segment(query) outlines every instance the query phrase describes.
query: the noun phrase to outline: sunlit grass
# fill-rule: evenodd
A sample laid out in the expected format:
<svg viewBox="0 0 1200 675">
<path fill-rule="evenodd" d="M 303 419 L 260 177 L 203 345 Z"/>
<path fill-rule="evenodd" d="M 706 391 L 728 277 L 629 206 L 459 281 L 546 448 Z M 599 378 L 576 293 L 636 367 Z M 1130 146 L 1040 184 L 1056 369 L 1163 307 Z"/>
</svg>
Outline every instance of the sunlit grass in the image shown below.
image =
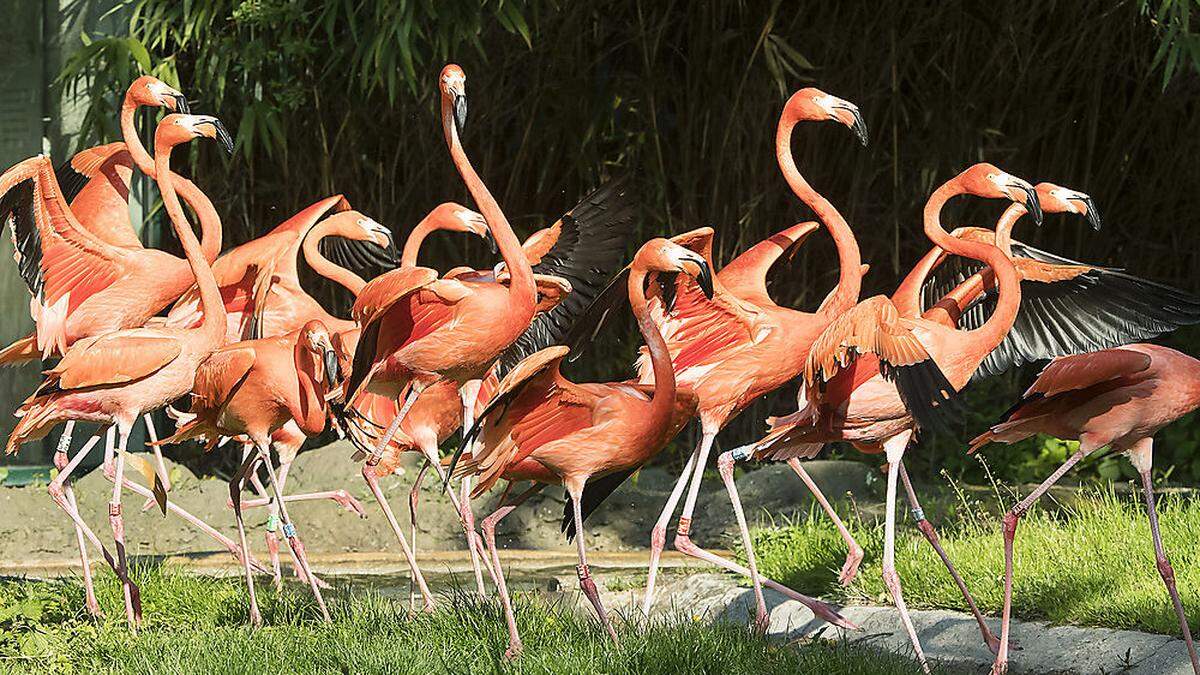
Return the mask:
<svg viewBox="0 0 1200 675">
<path fill-rule="evenodd" d="M 94 623 L 81 612 L 82 592 L 77 581 L 40 582 L 11 579 L 0 580 L 0 670 L 14 672 L 295 673 L 386 672 L 390 673 L 491 672 L 568 673 L 917 673 L 910 659 L 866 647 L 824 642 L 795 646 L 753 636 L 742 625 L 714 625 L 689 619 L 621 622 L 621 646 L 614 647 L 589 615 L 579 614 L 565 604 L 518 595 L 517 617 L 525 644 L 525 655 L 514 664 L 501 661 L 507 638 L 498 605 L 459 593 L 443 597 L 437 613 L 410 615 L 405 600 L 357 588 L 341 588 L 327 595 L 335 621 L 329 627 L 318 623 L 315 608 L 301 588 L 289 587 L 277 595 L 267 585 L 259 595 L 266 627 L 249 629 L 244 595 L 239 579 L 214 579 L 170 571 L 142 569 L 137 576 L 144 592 L 145 626 L 135 638 L 124 627 L 119 588 L 111 575 L 99 575 L 97 587 L 106 618 Z"/>
<path fill-rule="evenodd" d="M 1164 586 L 1156 568 L 1148 523 L 1139 497 L 1117 497 L 1110 492 L 1091 493 L 1056 514 L 1037 507 L 1020 522 L 1015 544 L 1014 616 L 1030 619 L 1177 634 L 1179 627 Z M 824 518 L 810 518 L 782 526 L 754 531 L 760 570 L 766 575 L 805 592 L 827 595 L 849 602 L 891 602 L 881 579 L 883 526 L 851 522 L 852 533 L 865 550 L 865 561 L 857 579 L 845 590 L 835 582 L 846 549 L 832 526 Z M 941 542 L 984 612 L 998 615 L 1002 602 L 1004 558 L 1000 523 L 995 518 L 963 518 L 951 525 L 937 521 Z M 897 567 L 909 607 L 967 609 L 960 593 L 932 548 L 913 527 L 906 510 L 898 514 Z M 1195 533 L 1200 531 L 1200 501 L 1168 496 L 1159 503 L 1161 531 L 1187 614 L 1200 621 L 1200 551 L 1195 544 Z"/>
</svg>

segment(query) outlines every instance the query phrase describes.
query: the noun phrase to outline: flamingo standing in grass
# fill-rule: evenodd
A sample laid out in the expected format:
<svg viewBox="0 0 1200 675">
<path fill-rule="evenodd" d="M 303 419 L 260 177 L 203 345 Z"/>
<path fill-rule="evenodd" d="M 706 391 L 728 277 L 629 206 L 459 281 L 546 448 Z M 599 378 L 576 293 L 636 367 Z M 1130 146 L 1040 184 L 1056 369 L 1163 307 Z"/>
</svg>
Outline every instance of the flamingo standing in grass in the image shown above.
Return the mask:
<svg viewBox="0 0 1200 675">
<path fill-rule="evenodd" d="M 232 141 L 221 122 L 214 117 L 172 114 L 160 121 L 155 134 L 155 167 L 164 205 L 183 247 L 190 269 L 200 285 L 205 318 L 197 329 L 139 328 L 117 331 L 86 339 L 73 346 L 56 366 L 47 371 L 45 381 L 17 412 L 20 418 L 6 446 L 10 453 L 24 442 L 42 437 L 61 421 L 85 421 L 117 426 L 120 444 L 113 463 L 114 489 L 109 509 L 110 521 L 116 543 L 117 559 L 113 560 L 73 506 L 65 499 L 62 486 L 99 438 L 99 433 L 65 466 L 48 488 L 55 500 L 104 554 L 122 581 L 126 615 L 132 629 L 140 620 L 140 597 L 127 571 L 121 501 L 128 436 L 137 417 L 159 408 L 190 391 L 200 362 L 223 343 L 225 318 L 216 283 L 202 249 L 184 217 L 168 165 L 172 147 L 198 137 L 216 138 L 231 153 Z M 54 214 L 74 228 L 69 211 Z M 38 204 L 43 210 L 58 205 L 53 199 Z"/>
<path fill-rule="evenodd" d="M 549 347 L 522 360 L 500 383 L 496 393 L 462 446 L 468 448 L 473 434 L 482 430 L 480 446 L 464 459 L 457 472 L 481 477 L 474 494 L 481 494 L 502 478 L 510 481 L 499 509 L 480 524 L 493 561 L 509 634 L 508 659 L 519 654 L 522 647 L 495 543 L 495 527 L 503 517 L 547 485 L 564 485 L 570 498 L 570 520 L 563 523 L 569 537 L 575 535 L 579 558 L 578 575 L 582 589 L 613 641 L 618 640 L 589 572 L 582 530 L 583 517 L 597 505 L 589 494 L 593 488 L 606 497 L 613 477 L 617 484 L 658 453 L 694 413 L 696 400 L 690 392 L 677 390 L 667 346 L 648 312 L 644 288 L 648 272 L 682 272 L 696 277 L 704 293 L 712 297 L 712 284 L 708 263 L 701 256 L 666 239 L 654 239 L 644 244 L 634 257 L 627 280 L 627 292 L 634 315 L 651 354 L 655 378 L 652 385 L 628 383 L 577 384 L 563 378 L 558 368 L 570 349 L 564 346 Z M 522 480 L 533 480 L 534 485 L 510 502 L 504 503 L 513 484 Z"/>
<path fill-rule="evenodd" d="M 714 301 L 706 301 L 689 278 L 679 276 L 674 307 L 668 310 L 660 299 L 651 300 L 651 312 L 665 337 L 679 382 L 697 393 L 702 434 L 652 531 L 650 564 L 643 610 L 648 614 L 653 600 L 658 560 L 665 544 L 666 528 L 685 487 L 690 484 L 673 545 L 683 553 L 745 574 L 747 569 L 696 546 L 690 539 L 692 517 L 708 456 L 717 433 L 757 398 L 786 384 L 801 372 L 809 345 L 833 319 L 857 302 L 863 273 L 858 245 L 850 228 L 840 213 L 803 178 L 796 166 L 790 145 L 794 127 L 801 121 L 833 121 L 848 126 L 865 145 L 867 130 L 856 106 L 812 87 L 798 90 L 785 105 L 779 121 L 775 143 L 776 159 L 791 190 L 820 217 L 836 243 L 840 272 L 837 286 L 815 314 L 777 306 L 766 292 L 765 275 L 783 253 L 794 250 L 817 226 L 803 222 L 779 233 L 743 253 L 718 273 Z M 837 616 L 824 604 L 780 586 L 773 586 L 826 616 Z M 711 260 L 711 230 L 687 244 Z M 757 625 L 764 626 L 767 619 L 764 599 L 757 596 Z M 848 557 L 844 576 L 848 579 L 858 562 Z M 649 378 L 645 352 L 640 362 L 643 382 Z"/>
<path fill-rule="evenodd" d="M 1013 443 L 1040 433 L 1063 439 L 1079 440 L 1079 447 L 1064 464 L 1004 516 L 1005 579 L 1000 648 L 992 673 L 1006 672 L 1012 595 L 1014 540 L 1018 521 L 1052 485 L 1085 456 L 1106 447 L 1126 454 L 1141 478 L 1157 566 L 1177 615 L 1194 672 L 1200 675 L 1200 664 L 1175 582 L 1175 573 L 1166 556 L 1159 530 L 1151 472 L 1154 433 L 1200 406 L 1200 361 L 1174 350 L 1153 344 L 1132 344 L 1117 348 L 1058 358 L 1047 366 L 1006 419 L 972 441 L 971 453 L 991 442 Z"/>
<path fill-rule="evenodd" d="M 1014 322 L 1020 303 L 1019 277 L 1011 260 L 995 245 L 955 238 L 941 228 L 940 213 L 943 205 L 955 195 L 968 194 L 1023 203 L 1039 224 L 1043 215 L 1033 186 L 984 162 L 973 166 L 938 188 L 927 202 L 924 213 L 925 233 L 934 244 L 951 253 L 983 262 L 994 270 L 999 288 L 996 312 L 975 330 L 959 330 L 928 318 L 904 316 L 886 295 L 866 299 L 836 319 L 812 345 L 804 370 L 806 391 L 812 402 L 803 410 L 777 422 L 774 430 L 765 439 L 722 455 L 718 465 L 734 505 L 756 590 L 760 583 L 732 473 L 732 462 L 748 458 L 781 460 L 814 456 L 827 441 L 847 441 L 866 451 L 885 451 L 889 463 L 883 578 L 900 613 L 901 619 L 922 665 L 926 662 L 905 604 L 894 563 L 895 489 L 904 451 L 918 428 L 934 427 L 954 403 L 953 395 L 966 384 L 985 357 L 1002 341 Z"/>
<path fill-rule="evenodd" d="M 291 422 L 304 435 L 316 435 L 324 430 L 328 416 L 327 395 L 335 386 L 338 373 L 338 361 L 328 329 L 321 321 L 313 319 L 296 331 L 279 336 L 233 343 L 215 351 L 201 363 L 195 378 L 190 418 L 165 444 L 200 437 L 208 438 L 210 450 L 221 436 L 247 436 L 249 441 L 242 466 L 229 483 L 241 547 L 247 550 L 241 503 L 242 480 L 260 460 L 266 465 L 276 505 L 282 519 L 282 530 L 327 623 L 330 618 L 317 581 L 308 565 L 304 547 L 289 516 L 279 481 L 269 455 L 272 434 Z M 249 558 L 242 557 L 249 597 L 251 624 L 258 626 L 262 622 L 257 603 Z"/>
</svg>

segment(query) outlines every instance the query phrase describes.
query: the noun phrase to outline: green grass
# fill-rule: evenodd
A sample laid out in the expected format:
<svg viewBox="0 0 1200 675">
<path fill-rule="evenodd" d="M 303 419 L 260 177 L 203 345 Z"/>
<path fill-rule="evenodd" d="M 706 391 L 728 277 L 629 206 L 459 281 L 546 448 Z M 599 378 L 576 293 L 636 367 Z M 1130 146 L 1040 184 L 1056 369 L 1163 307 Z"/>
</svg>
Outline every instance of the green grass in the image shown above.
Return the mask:
<svg viewBox="0 0 1200 675">
<path fill-rule="evenodd" d="M 244 591 L 238 579 L 212 579 L 169 570 L 140 569 L 136 576 L 143 590 L 145 626 L 136 638 L 125 629 L 118 587 L 112 575 L 99 575 L 97 585 L 105 618 L 95 623 L 81 612 L 82 592 L 76 581 L 47 582 L 0 578 L 0 672 L 155 673 L 211 672 L 232 673 L 448 672 L 611 673 L 786 673 L 809 672 L 858 674 L 918 672 L 906 657 L 842 643 L 818 642 L 795 646 L 752 636 L 741 626 L 709 624 L 689 617 L 666 621 L 621 623 L 621 646 L 613 648 L 591 617 L 576 613 L 565 605 L 518 595 L 518 617 L 526 654 L 514 664 L 500 662 L 507 639 L 497 604 L 457 594 L 445 597 L 438 612 L 411 616 L 406 601 L 357 588 L 340 588 L 328 595 L 335 623 L 322 626 L 304 588 L 287 587 L 278 595 L 265 587 L 260 597 L 266 628 L 248 629 Z"/>
<path fill-rule="evenodd" d="M 1037 507 L 1021 521 L 1015 543 L 1014 615 L 1026 619 L 1177 634 L 1180 629 L 1156 566 L 1148 525 L 1140 497 L 1117 497 L 1113 493 L 1094 491 L 1056 512 Z M 856 539 L 865 550 L 864 564 L 857 579 L 847 588 L 838 587 L 836 577 L 844 558 L 845 546 L 826 519 L 813 517 L 781 526 L 756 530 L 753 534 L 761 572 L 800 591 L 838 598 L 846 602 L 891 603 L 881 579 L 883 525 L 848 523 Z M 943 545 L 983 611 L 998 616 L 1003 598 L 1003 545 L 999 520 L 993 516 L 962 517 L 953 526 L 934 520 Z M 966 609 L 965 602 L 932 548 L 913 527 L 906 510 L 898 514 L 897 569 L 902 581 L 905 599 L 910 607 Z M 1177 584 L 1186 610 L 1194 623 L 1200 616 L 1200 551 L 1195 544 L 1195 533 L 1200 531 L 1200 500 L 1171 496 L 1160 500 L 1159 511 L 1164 544 L 1177 576 Z"/>
</svg>

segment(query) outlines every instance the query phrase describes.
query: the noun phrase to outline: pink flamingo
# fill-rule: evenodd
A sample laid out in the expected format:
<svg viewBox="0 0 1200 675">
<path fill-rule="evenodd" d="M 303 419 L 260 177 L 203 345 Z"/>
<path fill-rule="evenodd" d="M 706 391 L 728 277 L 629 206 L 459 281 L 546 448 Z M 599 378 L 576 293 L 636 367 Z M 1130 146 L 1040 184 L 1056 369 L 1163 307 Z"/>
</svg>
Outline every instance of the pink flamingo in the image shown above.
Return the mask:
<svg viewBox="0 0 1200 675">
<path fill-rule="evenodd" d="M 1172 349 L 1152 344 L 1133 344 L 1118 348 L 1058 358 L 1046 367 L 1006 419 L 972 441 L 971 453 L 991 442 L 1013 443 L 1039 433 L 1079 441 L 1079 449 L 1030 494 L 1015 505 L 1004 517 L 1005 578 L 1000 649 L 992 673 L 1006 672 L 1012 595 L 1014 538 L 1019 520 L 1051 486 L 1084 457 L 1103 448 L 1126 453 L 1141 479 L 1158 569 L 1178 617 L 1194 672 L 1200 674 L 1200 664 L 1176 585 L 1174 571 L 1167 558 L 1160 535 L 1151 471 L 1154 433 L 1200 406 L 1200 361 Z"/>
<path fill-rule="evenodd" d="M 215 280 L 199 243 L 188 225 L 176 194 L 173 175 L 169 171 L 169 159 L 172 147 L 197 137 L 217 138 L 230 153 L 233 144 L 223 125 L 215 117 L 172 114 L 160 121 L 155 134 L 155 169 L 166 209 L 183 247 L 190 267 L 201 288 L 205 319 L 198 329 L 140 328 L 117 331 L 86 339 L 71 348 L 54 368 L 47 371 L 45 381 L 17 412 L 21 418 L 8 440 L 7 450 L 11 453 L 23 442 L 43 437 L 52 427 L 63 421 L 85 421 L 117 426 L 120 445 L 113 461 L 114 489 L 109 511 L 117 554 L 115 562 L 72 505 L 65 500 L 62 486 L 99 438 L 99 431 L 51 483 L 49 493 L 104 555 L 122 582 L 127 620 L 134 629 L 140 620 L 140 597 L 127 572 L 121 505 L 127 438 L 137 417 L 163 406 L 191 390 L 198 364 L 222 343 L 225 318 Z"/>
</svg>

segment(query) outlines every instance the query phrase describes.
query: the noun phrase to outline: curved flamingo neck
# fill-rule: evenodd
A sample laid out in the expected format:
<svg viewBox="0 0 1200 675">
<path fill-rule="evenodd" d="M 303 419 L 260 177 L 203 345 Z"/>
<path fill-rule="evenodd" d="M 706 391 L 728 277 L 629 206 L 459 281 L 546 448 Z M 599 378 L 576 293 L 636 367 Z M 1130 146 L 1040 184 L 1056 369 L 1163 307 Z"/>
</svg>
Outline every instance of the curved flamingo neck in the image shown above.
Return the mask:
<svg viewBox="0 0 1200 675">
<path fill-rule="evenodd" d="M 223 233 L 220 219 L 210 199 L 191 181 L 178 175 L 172 171 L 171 175 L 174 186 L 178 194 L 194 211 L 198 219 L 201 231 L 200 246 L 201 252 L 205 260 L 210 264 L 219 256 L 222 247 Z"/>
<path fill-rule="evenodd" d="M 639 267 L 633 267 L 630 272 L 627 283 L 629 299 L 632 311 L 649 352 L 654 378 L 654 389 L 651 399 L 651 416 L 657 420 L 670 419 L 674 407 L 676 390 L 676 381 L 668 348 L 664 339 L 650 316 L 645 295 L 646 269 Z"/>
<path fill-rule="evenodd" d="M 323 256 L 319 250 L 319 241 L 326 237 L 336 235 L 328 221 L 323 221 L 311 230 L 303 241 L 302 250 L 306 263 L 318 274 L 342 286 L 356 297 L 367 282 L 352 271 L 334 263 Z"/>
<path fill-rule="evenodd" d="M 965 192 L 958 179 L 952 179 L 937 189 L 927 202 L 924 211 L 924 232 L 933 243 L 950 253 L 983 262 L 993 270 L 996 276 L 999 296 L 995 310 L 983 325 L 973 330 L 960 332 L 971 336 L 986 348 L 985 355 L 1001 342 L 1012 326 L 1020 305 L 1020 289 L 1018 275 L 1010 258 L 994 245 L 956 238 L 945 231 L 940 222 L 940 214 L 943 206 L 950 198 Z"/>
<path fill-rule="evenodd" d="M 1007 257 L 1012 258 L 1012 231 L 1017 221 L 1028 213 L 1028 209 L 1023 205 L 1015 202 L 1009 205 L 998 220 L 995 229 L 995 244 Z"/>
<path fill-rule="evenodd" d="M 304 345 L 302 335 L 297 335 L 297 341 L 294 350 L 294 361 L 296 368 L 300 397 L 298 410 L 292 412 L 298 425 L 305 434 L 309 436 L 319 434 L 324 429 L 325 423 L 324 396 L 313 377 L 316 361 Z"/>
<path fill-rule="evenodd" d="M 131 86 L 124 98 L 120 113 L 120 126 L 124 142 L 135 164 L 142 173 L 153 178 L 156 172 L 154 159 L 148 153 L 141 140 L 137 130 L 135 117 L 137 111 L 141 106 L 133 100 L 133 87 Z"/>
<path fill-rule="evenodd" d="M 170 170 L 169 164 L 172 145 L 159 142 L 156 146 L 155 170 L 165 209 L 181 243 L 187 260 L 197 282 L 203 316 L 200 329 L 212 342 L 213 346 L 221 344 L 225 332 L 226 313 L 212 268 L 205 258 L 202 248 L 185 217 L 176 192 L 175 183 L 176 177 Z"/>
<path fill-rule="evenodd" d="M 462 147 L 453 118 L 452 106 L 449 99 L 443 95 L 442 106 L 442 119 L 445 138 L 455 165 L 488 225 L 489 230 L 511 275 L 508 294 L 528 307 L 531 314 L 536 303 L 536 287 L 531 267 L 517 238 L 498 204 L 473 168 Z"/>
<path fill-rule="evenodd" d="M 428 235 L 439 229 L 432 211 L 416 225 L 406 238 L 402 252 L 400 262 L 400 267 L 409 267 L 416 266 L 420 249 Z"/>
<path fill-rule="evenodd" d="M 787 183 L 797 197 L 810 207 L 830 233 L 836 246 L 839 264 L 839 279 L 828 303 L 819 312 L 828 316 L 840 314 L 857 302 L 860 294 L 862 275 L 860 250 L 850 227 L 837 209 L 811 186 L 801 174 L 796 166 L 791 148 L 791 135 L 797 121 L 785 115 L 778 123 L 776 141 L 776 157 L 781 171 Z"/>
</svg>

